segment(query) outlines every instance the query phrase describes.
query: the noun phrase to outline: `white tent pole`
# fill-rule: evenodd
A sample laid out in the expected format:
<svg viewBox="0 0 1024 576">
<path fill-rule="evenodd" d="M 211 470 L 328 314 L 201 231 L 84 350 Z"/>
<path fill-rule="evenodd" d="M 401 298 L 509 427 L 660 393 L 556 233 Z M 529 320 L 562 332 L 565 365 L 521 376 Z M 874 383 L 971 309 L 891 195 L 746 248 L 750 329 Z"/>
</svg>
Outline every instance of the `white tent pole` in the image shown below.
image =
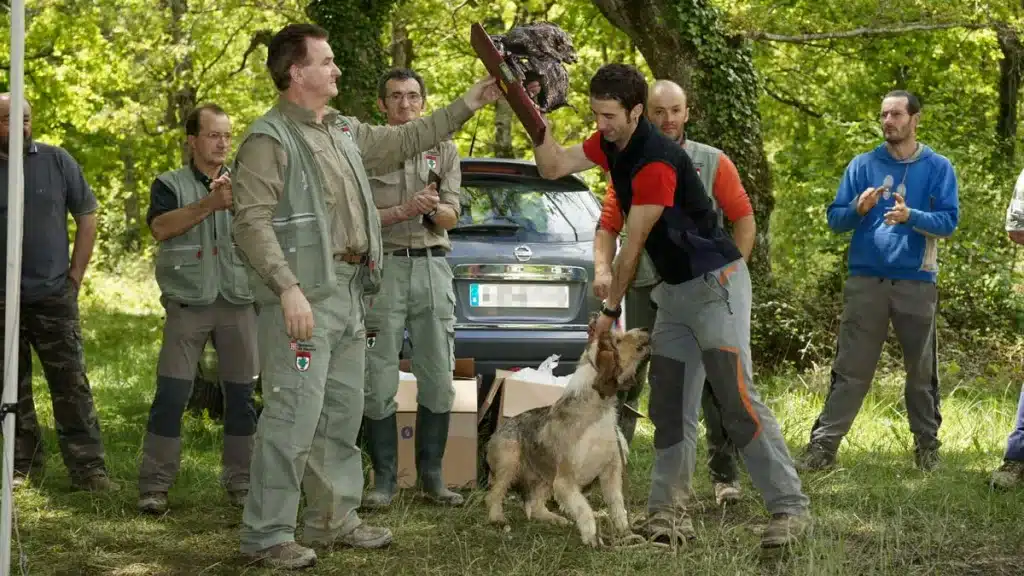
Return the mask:
<svg viewBox="0 0 1024 576">
<path fill-rule="evenodd" d="M 10 87 L 9 145 L 8 154 L 8 211 L 7 222 L 6 313 L 4 327 L 4 366 L 2 403 L 0 409 L 2 417 L 3 451 L 3 470 L 2 503 L 0 521 L 0 575 L 9 576 L 11 568 L 11 550 L 12 492 L 14 433 L 14 410 L 17 400 L 18 355 L 20 316 L 20 283 L 21 273 L 24 187 L 23 182 L 24 52 L 25 29 L 24 16 L 24 0 L 15 0 L 11 3 Z"/>
</svg>

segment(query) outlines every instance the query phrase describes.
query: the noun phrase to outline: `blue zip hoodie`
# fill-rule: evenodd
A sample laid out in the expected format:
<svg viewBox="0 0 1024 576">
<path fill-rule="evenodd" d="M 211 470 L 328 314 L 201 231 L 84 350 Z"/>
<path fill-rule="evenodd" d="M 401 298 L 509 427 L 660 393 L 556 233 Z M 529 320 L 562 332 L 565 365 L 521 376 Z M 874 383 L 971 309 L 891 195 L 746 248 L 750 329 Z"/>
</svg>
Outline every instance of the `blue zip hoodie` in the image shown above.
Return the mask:
<svg viewBox="0 0 1024 576">
<path fill-rule="evenodd" d="M 872 276 L 890 279 L 927 281 L 935 283 L 937 274 L 937 239 L 950 236 L 958 225 L 959 213 L 957 177 L 950 161 L 927 146 L 921 145 L 913 156 L 903 161 L 893 158 L 884 143 L 869 152 L 863 153 L 854 158 L 847 167 L 834 201 L 827 209 L 827 220 L 830 228 L 838 234 L 853 230 L 848 259 L 850 276 Z M 866 188 L 881 186 L 888 180 L 891 184 L 889 193 L 880 196 L 875 206 L 862 217 L 856 212 L 856 200 Z M 893 226 L 886 225 L 884 216 L 895 204 L 894 195 L 901 192 L 910 211 L 908 222 Z"/>
</svg>

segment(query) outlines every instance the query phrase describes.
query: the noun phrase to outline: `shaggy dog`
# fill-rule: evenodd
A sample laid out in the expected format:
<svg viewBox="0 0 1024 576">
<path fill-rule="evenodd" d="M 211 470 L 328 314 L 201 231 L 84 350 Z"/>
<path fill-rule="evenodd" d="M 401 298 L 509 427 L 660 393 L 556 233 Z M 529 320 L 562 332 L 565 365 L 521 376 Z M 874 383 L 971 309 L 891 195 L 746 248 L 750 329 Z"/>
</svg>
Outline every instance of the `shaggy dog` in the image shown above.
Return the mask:
<svg viewBox="0 0 1024 576">
<path fill-rule="evenodd" d="M 620 534 L 628 534 L 629 530 L 622 491 L 622 476 L 628 447 L 617 425 L 617 392 L 631 387 L 636 368 L 650 355 L 649 336 L 643 328 L 624 332 L 608 332 L 597 338 L 592 336 L 563 394 L 552 406 L 533 409 L 503 421 L 488 442 L 487 459 L 491 472 L 490 488 L 486 500 L 490 522 L 504 524 L 503 499 L 510 488 L 522 493 L 526 517 L 568 526 L 569 520 L 547 509 L 547 502 L 553 494 L 560 507 L 577 523 L 583 543 L 592 546 L 598 545 L 595 515 L 581 490 L 597 479 L 600 485 L 613 527 Z M 591 335 L 595 323 L 591 320 Z"/>
</svg>

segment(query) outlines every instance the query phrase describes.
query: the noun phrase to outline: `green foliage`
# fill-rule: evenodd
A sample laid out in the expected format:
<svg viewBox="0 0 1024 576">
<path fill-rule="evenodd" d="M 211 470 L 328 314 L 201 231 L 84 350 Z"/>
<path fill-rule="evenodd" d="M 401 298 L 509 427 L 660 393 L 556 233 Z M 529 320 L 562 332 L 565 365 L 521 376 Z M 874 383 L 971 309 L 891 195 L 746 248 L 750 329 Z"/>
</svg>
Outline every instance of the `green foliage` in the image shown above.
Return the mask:
<svg viewBox="0 0 1024 576">
<path fill-rule="evenodd" d="M 93 263 L 115 268 L 126 254 L 137 255 L 139 246 L 128 241 L 149 239 L 143 230 L 149 185 L 160 172 L 180 166 L 183 158 L 185 100 L 217 103 L 230 113 L 236 134 L 273 103 L 276 93 L 264 67 L 265 47 L 251 46 L 253 35 L 262 30 L 276 30 L 289 18 L 301 17 L 300 0 L 266 0 L 260 4 L 241 0 L 166 0 L 154 6 L 153 0 L 95 0 L 91 2 L 29 0 L 26 7 L 27 21 L 25 74 L 26 94 L 33 108 L 33 132 L 36 139 L 65 147 L 81 165 L 99 200 L 99 246 Z M 0 36 L 0 59 L 9 60 L 9 19 L 5 17 Z M 171 6 L 188 9 L 176 16 Z M 6 90 L 8 81 L 5 73 L 1 86 Z"/>
<path fill-rule="evenodd" d="M 940 339 L 945 357 L 972 350 L 975 341 L 1013 341 L 1020 329 L 1021 301 L 1013 286 L 1021 280 L 1015 272 L 1016 251 L 1002 230 L 1005 212 L 1019 168 L 992 159 L 997 146 L 996 133 L 1000 52 L 993 31 L 955 29 L 901 34 L 896 36 L 809 43 L 757 43 L 756 63 L 765 91 L 760 102 L 766 146 L 774 170 L 776 207 L 772 217 L 772 262 L 783 294 L 760 295 L 755 303 L 755 343 L 765 362 L 794 361 L 800 366 L 831 360 L 846 271 L 846 250 L 850 236 L 831 233 L 825 221 L 825 210 L 834 198 L 839 180 L 849 160 L 881 143 L 878 114 L 882 97 L 890 89 L 905 88 L 918 94 L 924 106 L 917 138 L 952 160 L 959 179 L 960 224 L 953 237 L 939 242 Z M 735 16 L 734 23 L 781 34 L 799 34 L 822 29 L 810 25 L 814 16 L 836 15 L 830 30 L 893 26 L 920 16 L 912 5 L 885 19 L 866 16 L 864 5 L 846 5 L 838 16 L 827 6 L 799 3 L 790 11 L 751 8 Z M 964 10 L 964 22 L 976 16 Z M 792 358 L 792 350 L 802 351 L 800 358 Z"/>
<path fill-rule="evenodd" d="M 311 19 L 329 32 L 331 45 L 335 58 L 335 62 L 343 72 L 338 84 L 339 92 L 333 105 L 345 114 L 355 116 L 370 122 L 383 123 L 384 119 L 376 106 L 377 88 L 377 79 L 387 69 L 389 60 L 380 39 L 381 32 L 388 22 L 392 11 L 399 0 L 311 0 L 306 11 Z"/>
<path fill-rule="evenodd" d="M 574 108 L 563 108 L 546 115 L 555 139 L 568 145 L 582 141 L 596 129 L 589 105 L 588 89 L 590 76 L 604 63 L 614 61 L 632 63 L 649 75 L 649 69 L 628 36 L 615 28 L 604 18 L 589 0 L 577 0 L 516 2 L 509 0 L 486 2 L 453 3 L 445 0 L 420 0 L 403 2 L 404 18 L 416 55 L 412 66 L 424 77 L 428 90 L 427 113 L 461 96 L 472 83 L 486 75 L 486 71 L 469 44 L 470 26 L 477 21 L 491 34 L 503 33 L 516 24 L 545 20 L 555 23 L 570 33 L 579 61 L 565 67 L 570 75 L 569 102 Z M 453 138 L 462 155 L 489 156 L 493 154 L 494 136 L 494 106 L 489 106 L 476 114 Z M 515 157 L 529 159 L 533 157 L 532 143 L 520 123 L 516 120 L 511 124 Z M 596 169 L 580 175 L 602 196 L 604 188 L 604 176 Z"/>
<path fill-rule="evenodd" d="M 561 143 L 578 143 L 595 129 L 587 95 L 588 80 L 601 64 L 614 61 L 635 63 L 649 78 L 683 64 L 688 68 L 693 107 L 687 135 L 726 150 L 738 166 L 757 210 L 760 250 L 770 246 L 772 279 L 755 269 L 752 338 L 759 367 L 807 367 L 830 359 L 842 296 L 848 236 L 829 231 L 824 216 L 847 162 L 880 142 L 877 114 L 882 94 L 898 86 L 917 92 L 925 105 L 918 138 L 952 160 L 960 178 L 961 225 L 953 237 L 940 243 L 940 326 L 947 355 L 985 341 L 984 350 L 1005 350 L 1024 324 L 1020 302 L 1018 251 L 1002 230 L 1004 211 L 1020 166 L 1001 158 L 996 137 L 1001 52 L 993 29 L 959 28 L 838 39 L 767 41 L 763 33 L 788 36 L 849 30 L 897 28 L 911 23 L 999 23 L 1021 29 L 1019 1 L 919 0 L 897 3 L 860 0 L 839 4 L 794 0 L 652 0 L 642 5 L 671 8 L 658 16 L 676 32 L 658 37 L 648 28 L 628 34 L 610 24 L 597 5 L 614 5 L 625 11 L 641 3 L 576 0 L 383 0 L 160 0 L 29 0 L 26 75 L 36 138 L 66 147 L 81 163 L 100 200 L 100 246 L 93 261 L 116 271 L 128 259 L 152 249 L 143 221 L 153 177 L 182 163 L 182 121 L 188 100 L 217 102 L 230 112 L 237 135 L 277 97 L 264 66 L 265 48 L 253 39 L 291 21 L 315 20 L 329 29 L 342 76 L 337 107 L 369 121 L 382 122 L 375 105 L 377 77 L 390 63 L 391 24 L 400 16 L 413 47 L 413 67 L 424 76 L 428 86 L 427 113 L 450 102 L 486 73 L 468 44 L 470 24 L 478 21 L 491 33 L 500 33 L 519 23 L 548 19 L 565 29 L 573 39 L 580 60 L 569 67 L 571 105 L 549 115 L 550 128 Z M 495 139 L 495 107 L 486 107 L 452 136 L 462 155 L 491 156 Z M 518 121 L 512 121 L 512 147 L 517 158 L 532 158 L 532 146 Z M 671 45 L 682 47 L 650 62 L 639 51 Z M 602 196 L 604 175 L 594 169 L 581 176 Z M 0 61 L 8 58 L 7 22 L 0 31 Z"/>
</svg>

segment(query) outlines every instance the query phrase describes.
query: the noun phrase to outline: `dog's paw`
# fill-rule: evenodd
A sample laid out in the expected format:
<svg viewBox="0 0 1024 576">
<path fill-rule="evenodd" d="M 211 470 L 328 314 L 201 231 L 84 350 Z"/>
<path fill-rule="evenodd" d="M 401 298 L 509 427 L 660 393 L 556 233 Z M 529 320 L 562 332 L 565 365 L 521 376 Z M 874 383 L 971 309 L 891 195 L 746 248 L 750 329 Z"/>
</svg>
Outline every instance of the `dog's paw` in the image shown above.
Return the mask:
<svg viewBox="0 0 1024 576">
<path fill-rule="evenodd" d="M 581 539 L 584 545 L 588 546 L 592 548 L 596 548 L 600 545 L 600 541 L 595 530 L 594 532 L 581 533 Z"/>
<path fill-rule="evenodd" d="M 500 513 L 493 513 L 489 514 L 488 519 L 489 523 L 501 526 L 508 526 L 507 520 L 504 514 L 499 512 Z"/>
</svg>

